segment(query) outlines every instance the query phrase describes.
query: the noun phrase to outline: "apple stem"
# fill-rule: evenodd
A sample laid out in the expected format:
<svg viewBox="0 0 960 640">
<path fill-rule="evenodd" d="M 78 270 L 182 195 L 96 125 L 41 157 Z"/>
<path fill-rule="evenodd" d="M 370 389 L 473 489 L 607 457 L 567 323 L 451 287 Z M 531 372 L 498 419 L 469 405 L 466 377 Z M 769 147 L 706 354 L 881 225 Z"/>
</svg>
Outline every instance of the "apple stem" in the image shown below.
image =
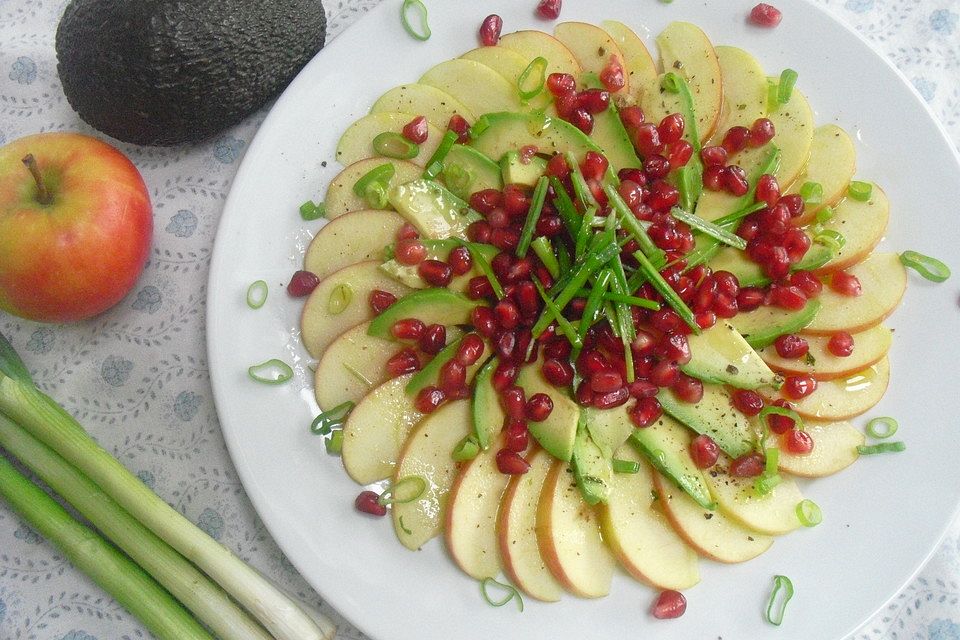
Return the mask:
<svg viewBox="0 0 960 640">
<path fill-rule="evenodd" d="M 21 160 L 30 172 L 36 182 L 37 188 L 37 199 L 40 204 L 45 205 L 51 204 L 53 199 L 44 182 L 37 162 L 35 158 L 32 154 L 28 154 Z"/>
</svg>

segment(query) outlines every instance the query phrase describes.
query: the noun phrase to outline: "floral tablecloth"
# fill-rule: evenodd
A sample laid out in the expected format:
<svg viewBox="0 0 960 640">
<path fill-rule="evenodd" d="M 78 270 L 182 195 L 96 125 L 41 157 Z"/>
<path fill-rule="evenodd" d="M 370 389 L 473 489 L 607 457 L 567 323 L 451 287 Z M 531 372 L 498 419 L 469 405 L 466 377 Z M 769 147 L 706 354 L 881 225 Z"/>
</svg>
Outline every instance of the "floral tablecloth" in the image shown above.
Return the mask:
<svg viewBox="0 0 960 640">
<path fill-rule="evenodd" d="M 218 219 L 234 173 L 264 114 L 260 113 L 215 139 L 199 146 L 159 149 L 120 145 L 142 171 L 154 201 L 156 233 L 151 259 L 133 292 L 112 311 L 91 321 L 69 326 L 38 325 L 0 313 L 0 329 L 24 356 L 41 388 L 62 402 L 111 451 L 152 488 L 203 529 L 306 602 L 325 608 L 340 625 L 339 639 L 364 637 L 325 606 L 294 570 L 270 538 L 244 494 L 222 440 L 208 380 L 204 330 L 207 273 Z M 150 637 L 142 627 L 8 509 L 0 503 L 0 639 L 107 640 Z M 815 0 L 841 20 L 854 26 L 902 70 L 960 145 L 960 0 Z M 66 0 L 0 0 L 0 145 L 29 133 L 56 130 L 90 131 L 71 110 L 60 90 L 53 47 L 55 27 Z M 851 638 L 960 640 L 960 523 L 955 523 L 944 543 L 920 575 L 875 618 Z M 331 38 L 380 0 L 327 0 Z"/>
</svg>

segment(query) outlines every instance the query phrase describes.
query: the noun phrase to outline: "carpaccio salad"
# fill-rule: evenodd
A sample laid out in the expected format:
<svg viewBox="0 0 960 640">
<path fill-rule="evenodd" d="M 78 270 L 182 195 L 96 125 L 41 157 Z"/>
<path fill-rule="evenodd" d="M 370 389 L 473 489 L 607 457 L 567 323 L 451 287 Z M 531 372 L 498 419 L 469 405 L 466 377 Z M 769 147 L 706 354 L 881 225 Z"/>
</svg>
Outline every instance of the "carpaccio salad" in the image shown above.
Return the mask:
<svg viewBox="0 0 960 640">
<path fill-rule="evenodd" d="M 791 69 L 771 77 L 749 53 L 733 46 L 715 46 L 697 25 L 674 21 L 656 39 L 659 63 L 629 25 L 558 22 L 552 34 L 525 30 L 501 36 L 502 20 L 494 14 L 478 28 L 482 46 L 430 68 L 419 80 L 390 89 L 341 136 L 336 158 L 346 168 L 330 183 L 322 209 L 329 222 L 317 233 L 287 290 L 305 297 L 301 338 L 316 365 L 316 399 L 323 411 L 312 425 L 358 484 L 357 510 L 391 518 L 400 543 L 414 550 L 440 535 L 457 566 L 486 586 L 503 574 L 517 591 L 542 601 L 607 595 L 616 566 L 659 591 L 653 615 L 674 618 L 687 606 L 681 592 L 699 582 L 698 561 L 744 562 L 768 550 L 776 536 L 820 522 L 820 509 L 800 493 L 795 477 L 816 478 L 839 472 L 863 454 L 902 450 L 903 442 L 870 443 L 849 421 L 877 404 L 888 386 L 892 332 L 882 322 L 896 309 L 907 284 L 906 264 L 937 281 L 948 277 L 945 265 L 914 252 L 874 253 L 887 225 L 890 205 L 880 185 L 854 179 L 856 152 L 849 134 L 833 124 L 818 125 Z M 750 19 L 768 27 L 780 22 L 778 10 L 760 4 Z M 895 420 L 871 420 L 867 434 L 882 440 L 896 429 Z M 542 2 L 543 17 L 556 18 L 560 2 Z M 303 217 L 315 217 L 320 207 L 306 202 Z"/>
</svg>

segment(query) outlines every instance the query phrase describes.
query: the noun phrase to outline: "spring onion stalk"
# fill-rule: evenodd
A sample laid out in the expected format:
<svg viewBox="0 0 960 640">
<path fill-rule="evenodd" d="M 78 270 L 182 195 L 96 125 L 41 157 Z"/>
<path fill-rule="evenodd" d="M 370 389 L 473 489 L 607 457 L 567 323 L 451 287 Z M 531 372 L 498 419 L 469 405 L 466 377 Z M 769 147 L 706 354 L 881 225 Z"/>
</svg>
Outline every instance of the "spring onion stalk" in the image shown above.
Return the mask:
<svg viewBox="0 0 960 640">
<path fill-rule="evenodd" d="M 677 187 L 679 191 L 680 202 L 683 208 L 693 210 L 702 193 L 703 187 L 703 172 L 702 165 L 698 158 L 695 161 L 692 157 L 691 160 L 677 171 Z"/>
<path fill-rule="evenodd" d="M 946 281 L 950 277 L 951 272 L 948 266 L 941 261 L 929 256 L 911 250 L 907 250 L 900 254 L 900 262 L 905 266 L 914 270 L 925 279 L 938 283 Z"/>
<path fill-rule="evenodd" d="M 566 244 L 560 241 L 556 246 L 556 254 L 561 276 L 565 274 L 569 274 L 571 272 L 572 264 L 572 259 L 568 248 Z"/>
<path fill-rule="evenodd" d="M 575 195 L 580 202 L 581 206 L 585 208 L 592 206 L 599 208 L 599 204 L 596 200 L 585 179 L 573 152 L 567 152 L 565 157 L 570 168 L 570 179 Z"/>
<path fill-rule="evenodd" d="M 603 299 L 613 302 L 622 302 L 631 305 L 655 311 L 660 309 L 661 305 L 655 301 L 630 295 L 624 295 L 617 293 L 607 293 L 603 295 Z"/>
<path fill-rule="evenodd" d="M 790 101 L 796 82 L 798 78 L 798 74 L 795 70 L 787 68 L 782 71 L 777 88 L 777 100 L 778 104 L 783 105 Z"/>
<path fill-rule="evenodd" d="M 550 297 L 543 288 L 538 279 L 534 277 L 533 282 L 546 307 L 544 314 L 548 321 L 556 320 L 561 331 L 574 348 L 578 349 L 582 347 L 582 342 L 575 327 L 563 315 L 562 310 Z"/>
<path fill-rule="evenodd" d="M 534 251 L 541 262 L 555 280 L 560 274 L 560 266 L 556 255 L 548 238 L 541 236 L 532 241 L 531 247 Z"/>
<path fill-rule="evenodd" d="M 518 77 L 517 82 L 518 93 L 521 101 L 525 104 L 543 92 L 546 81 L 546 71 L 548 62 L 543 56 L 538 56 L 532 60 Z M 531 75 L 534 79 L 531 88 L 526 88 L 530 83 Z"/>
<path fill-rule="evenodd" d="M 665 253 L 653 243 L 644 226 L 633 214 L 613 185 L 605 185 L 604 190 L 610 205 L 619 217 L 619 221 L 623 227 L 638 243 L 642 252 L 649 258 L 650 262 L 659 268 L 666 263 Z"/>
<path fill-rule="evenodd" d="M 508 584 L 502 583 L 490 577 L 483 579 L 480 583 L 480 588 L 483 599 L 490 605 L 494 607 L 500 607 L 505 605 L 516 598 L 518 606 L 518 610 L 522 613 L 524 608 L 522 596 L 515 588 Z M 488 591 L 491 585 L 505 591 L 505 595 L 500 599 L 496 600 L 491 597 Z"/>
<path fill-rule="evenodd" d="M 290 380 L 293 376 L 293 369 L 287 364 L 281 360 L 277 359 L 271 359 L 262 363 L 254 365 L 248 368 L 248 374 L 254 380 L 260 383 L 272 385 L 277 385 L 282 384 Z"/>
<path fill-rule="evenodd" d="M 671 211 L 671 215 L 678 220 L 685 223 L 692 228 L 720 242 L 741 250 L 746 250 L 746 240 L 735 234 L 717 225 L 678 207 L 674 207 Z"/>
<path fill-rule="evenodd" d="M 467 242 L 461 242 L 470 252 L 472 259 L 489 282 L 498 300 L 504 299 L 506 295 L 503 287 L 493 270 L 491 265 L 477 245 Z"/>
<path fill-rule="evenodd" d="M 611 464 L 613 472 L 623 474 L 635 474 L 639 473 L 641 466 L 639 461 L 618 459 L 614 458 Z"/>
<path fill-rule="evenodd" d="M 578 334 L 582 342 L 590 328 L 598 319 L 599 313 L 604 301 L 605 294 L 614 273 L 608 268 L 600 271 L 597 275 L 592 288 L 588 294 L 578 330 Z"/>
<path fill-rule="evenodd" d="M 268 296 L 268 286 L 266 282 L 262 280 L 257 280 L 248 287 L 246 298 L 247 305 L 252 309 L 259 309 L 264 306 Z"/>
<path fill-rule="evenodd" d="M 872 184 L 868 182 L 858 181 L 851 181 L 848 186 L 847 192 L 848 196 L 855 200 L 864 202 L 869 201 L 872 195 Z"/>
<path fill-rule="evenodd" d="M 335 632 L 333 624 L 323 617 L 319 626 L 298 606 L 262 576 L 197 527 L 155 494 L 90 437 L 73 417 L 28 381 L 6 377 L 0 378 L 0 411 L 46 445 L 58 453 L 96 484 L 130 514 L 220 585 L 278 640 L 330 640 Z M 13 349 L 0 349 L 0 357 Z M 0 343 L 7 341 L 0 335 Z"/>
<path fill-rule="evenodd" d="M 436 179 L 442 171 L 444 166 L 443 163 L 458 138 L 458 134 L 454 131 L 448 129 L 437 148 L 425 165 L 427 167 L 423 175 L 424 178 L 432 180 Z"/>
<path fill-rule="evenodd" d="M 801 187 L 799 193 L 805 204 L 810 205 L 817 205 L 822 202 L 823 194 L 823 189 L 822 184 L 817 182 L 807 181 Z"/>
<path fill-rule="evenodd" d="M 428 485 L 427 481 L 424 477 L 417 475 L 413 475 L 403 477 L 393 484 L 389 486 L 382 492 L 377 501 L 380 505 L 385 506 L 392 504 L 404 504 L 412 502 L 420 498 L 427 491 Z"/>
<path fill-rule="evenodd" d="M 796 509 L 797 518 L 804 527 L 813 527 L 823 522 L 822 512 L 819 506 L 813 500 L 805 499 L 797 504 Z"/>
<path fill-rule="evenodd" d="M 835 214 L 835 210 L 829 206 L 825 206 L 817 212 L 815 216 L 815 220 L 817 224 L 823 224 L 833 218 Z"/>
<path fill-rule="evenodd" d="M 541 214 L 545 200 L 549 182 L 547 176 L 540 176 L 533 193 L 531 205 L 528 211 L 521 233 L 519 242 L 516 251 L 516 255 L 521 258 L 525 257 L 530 246 L 536 226 Z"/>
<path fill-rule="evenodd" d="M 581 261 L 591 238 L 591 234 L 594 230 L 594 224 L 597 220 L 596 214 L 597 210 L 597 206 L 591 205 L 586 210 L 583 215 L 579 231 L 576 236 L 574 254 L 576 260 Z"/>
<path fill-rule="evenodd" d="M 791 580 L 785 576 L 777 574 L 774 578 L 774 587 L 769 599 L 765 615 L 766 620 L 771 624 L 778 626 L 782 623 L 787 605 L 794 595 L 794 588 Z M 782 599 L 778 598 L 783 590 Z M 779 607 L 776 606 L 778 601 L 780 602 Z"/>
<path fill-rule="evenodd" d="M 866 426 L 866 431 L 868 435 L 875 439 L 881 440 L 891 438 L 898 430 L 898 421 L 891 417 L 885 416 L 871 419 Z"/>
<path fill-rule="evenodd" d="M 667 282 L 644 254 L 640 251 L 636 251 L 633 255 L 640 264 L 640 269 L 644 271 L 650 283 L 664 299 L 694 332 L 699 335 L 702 331 L 692 311 Z"/>
<path fill-rule="evenodd" d="M 486 131 L 490 126 L 490 119 L 485 115 L 478 118 L 468 131 L 469 138 L 476 139 Z"/>
<path fill-rule="evenodd" d="M 342 451 L 343 441 L 343 429 L 335 429 L 337 430 L 332 430 L 329 438 L 325 440 L 325 446 L 326 452 L 330 455 L 340 455 Z"/>
<path fill-rule="evenodd" d="M 369 186 L 376 183 L 383 184 L 389 184 L 390 180 L 394 177 L 396 170 L 394 165 L 390 163 L 385 163 L 372 169 L 359 178 L 353 186 L 353 193 L 359 197 L 364 197 Z"/>
<path fill-rule="evenodd" d="M 389 131 L 381 133 L 374 137 L 372 144 L 374 151 L 382 156 L 390 158 L 407 160 L 416 157 L 419 153 L 420 149 L 419 145 L 407 139 L 399 133 Z"/>
<path fill-rule="evenodd" d="M 270 636 L 219 587 L 158 537 L 132 517 L 96 485 L 56 453 L 0 413 L 0 446 L 23 463 L 55 492 L 65 499 L 87 520 L 165 588 L 218 636 L 224 640 L 230 639 L 269 640 Z"/>
<path fill-rule="evenodd" d="M 299 207 L 299 212 L 303 221 L 311 221 L 319 219 L 325 216 L 325 207 L 323 202 L 318 204 L 310 200 L 308 200 Z"/>
<path fill-rule="evenodd" d="M 581 225 L 581 219 L 575 207 L 573 202 L 562 183 L 555 176 L 551 176 L 550 179 L 555 195 L 553 203 L 567 230 L 572 238 L 576 238 Z"/>
<path fill-rule="evenodd" d="M 428 12 L 426 7 L 421 0 L 404 0 L 401 10 L 401 21 L 404 28 L 411 37 L 421 41 L 426 41 L 431 37 L 432 33 L 428 23 Z M 416 9 L 420 15 L 420 31 L 415 30 L 411 22 L 408 14 L 411 12 L 411 8 Z"/>
<path fill-rule="evenodd" d="M 605 300 L 605 304 L 613 303 L 615 307 L 615 322 L 611 322 L 611 326 L 617 329 L 614 333 L 622 340 L 626 374 L 626 380 L 630 383 L 634 382 L 636 378 L 633 358 L 632 343 L 636 336 L 632 313 L 630 307 L 626 302 Z M 613 293 L 623 296 L 627 295 L 627 282 L 622 263 L 618 254 L 613 260 L 613 277 L 610 284 Z"/>
<path fill-rule="evenodd" d="M 872 445 L 858 445 L 857 448 L 858 453 L 862 455 L 867 455 L 902 452 L 907 448 L 903 441 L 896 441 L 894 442 L 885 442 Z"/>
<path fill-rule="evenodd" d="M 749 215 L 763 209 L 767 206 L 765 202 L 758 202 L 749 204 L 729 214 L 727 214 L 713 221 L 714 224 L 723 228 L 729 230 L 733 227 L 733 223 L 738 222 Z"/>
<path fill-rule="evenodd" d="M 11 463 L 0 456 L 0 495 L 38 532 L 56 545 L 73 564 L 91 578 L 137 618 L 161 640 L 213 640 L 198 623 L 174 598 L 133 562 L 90 529 L 75 520 L 57 502 L 15 469 Z"/>
</svg>

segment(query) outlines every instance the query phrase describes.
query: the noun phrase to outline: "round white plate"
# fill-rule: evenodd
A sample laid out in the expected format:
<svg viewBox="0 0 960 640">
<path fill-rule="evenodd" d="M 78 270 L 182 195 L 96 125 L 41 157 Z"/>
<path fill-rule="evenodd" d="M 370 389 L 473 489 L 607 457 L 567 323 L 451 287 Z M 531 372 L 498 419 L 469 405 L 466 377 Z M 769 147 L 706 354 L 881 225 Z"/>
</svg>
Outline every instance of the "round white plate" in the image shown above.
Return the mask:
<svg viewBox="0 0 960 640">
<path fill-rule="evenodd" d="M 529 600 L 522 614 L 512 605 L 497 610 L 482 602 L 477 584 L 455 568 L 437 539 L 415 554 L 395 541 L 389 519 L 377 520 L 355 513 L 352 502 L 359 489 L 307 428 L 313 416 L 311 361 L 298 341 L 300 301 L 289 299 L 283 288 L 321 222 L 303 223 L 297 212 L 302 201 L 322 199 L 327 184 L 339 169 L 333 155 L 339 134 L 389 87 L 416 80 L 428 67 L 477 46 L 476 29 L 485 15 L 497 10 L 504 18 L 505 32 L 529 27 L 549 31 L 554 26 L 533 16 L 535 0 L 484 2 L 428 1 L 433 37 L 425 43 L 412 40 L 400 26 L 399 0 L 388 0 L 338 38 L 306 67 L 277 102 L 247 152 L 226 204 L 213 257 L 208 296 L 209 361 L 217 408 L 230 453 L 254 505 L 287 556 L 329 603 L 376 640 L 654 637 L 660 639 L 841 638 L 861 625 L 905 584 L 936 547 L 960 500 L 960 466 L 957 462 L 954 378 L 960 354 L 956 279 L 937 286 L 912 275 L 904 304 L 889 322 L 896 330 L 891 391 L 871 414 L 896 416 L 909 449 L 903 454 L 864 458 L 845 473 L 805 485 L 805 493 L 823 507 L 824 524 L 783 537 L 762 557 L 737 567 L 702 561 L 702 584 L 688 591 L 688 613 L 678 621 L 658 622 L 648 615 L 655 592 L 618 574 L 610 596 L 593 602 L 570 597 L 550 606 Z M 894 205 L 886 249 L 915 249 L 947 260 L 959 275 L 956 205 L 960 200 L 960 163 L 945 136 L 911 86 L 858 36 L 802 0 L 777 0 L 786 17 L 778 28 L 768 31 L 745 24 L 753 0 L 661 3 L 630 0 L 566 0 L 561 20 L 623 20 L 649 39 L 672 20 L 687 20 L 702 26 L 715 43 L 737 45 L 753 53 L 773 76 L 788 66 L 799 71 L 799 84 L 816 110 L 818 123 L 837 122 L 857 138 L 860 177 L 882 184 Z M 776 573 L 791 577 L 797 591 L 780 629 L 764 623 L 762 613 Z M 293 381 L 275 388 L 250 381 L 246 367 L 277 356 L 295 365 Z M 247 286 L 260 278 L 270 283 L 266 307 L 253 312 L 244 304 Z"/>
</svg>

